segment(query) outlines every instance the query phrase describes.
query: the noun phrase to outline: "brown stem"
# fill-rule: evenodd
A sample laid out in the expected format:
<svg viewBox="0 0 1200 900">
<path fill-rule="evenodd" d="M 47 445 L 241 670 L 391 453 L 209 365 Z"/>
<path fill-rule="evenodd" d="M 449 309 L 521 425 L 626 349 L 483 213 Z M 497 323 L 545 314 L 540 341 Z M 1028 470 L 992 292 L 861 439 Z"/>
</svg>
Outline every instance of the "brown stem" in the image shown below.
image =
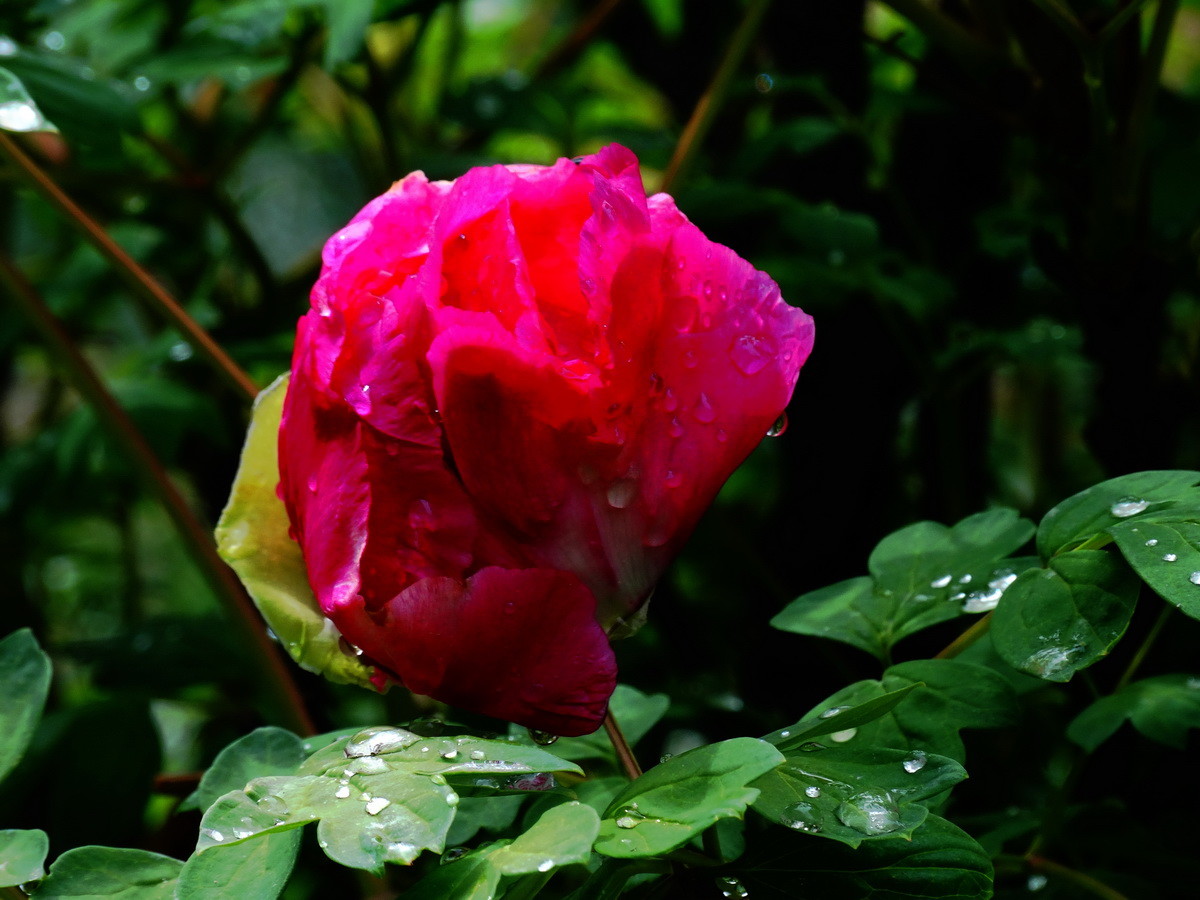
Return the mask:
<svg viewBox="0 0 1200 900">
<path fill-rule="evenodd" d="M 0 252 L 0 279 L 32 325 L 40 333 L 71 383 L 88 403 L 149 487 L 162 503 L 192 555 L 251 648 L 251 655 L 269 689 L 282 722 L 303 734 L 316 733 L 292 678 L 258 613 L 234 574 L 218 556 L 210 531 L 202 525 L 135 424 L 105 386 L 97 373 L 25 276 L 6 255 Z"/>
<path fill-rule="evenodd" d="M 682 133 L 665 173 L 660 187 L 663 192 L 669 191 L 685 170 L 704 139 L 714 120 L 734 75 L 745 56 L 767 10 L 771 0 L 751 0 L 746 12 L 733 35 L 711 82 L 697 103 Z"/>
<path fill-rule="evenodd" d="M 1047 874 L 1072 883 L 1095 896 L 1109 900 L 1128 900 L 1125 895 L 1092 877 L 1083 873 L 1048 859 L 1036 855 L 1026 856 L 1026 862 L 1033 871 Z"/>
<path fill-rule="evenodd" d="M 600 0 L 567 37 L 548 52 L 536 68 L 532 76 L 532 80 L 539 80 L 555 73 L 568 64 L 590 41 L 609 16 L 619 7 L 623 0 Z"/>
<path fill-rule="evenodd" d="M 163 286 L 117 244 L 96 221 L 81 208 L 4 132 L 0 130 L 0 151 L 7 155 L 32 185 L 67 217 L 151 305 L 163 313 L 169 321 L 183 333 L 184 337 L 224 375 L 228 382 L 251 400 L 258 394 L 258 388 L 250 378 L 185 310 Z"/>
<path fill-rule="evenodd" d="M 605 716 L 604 723 L 605 730 L 624 772 L 631 781 L 641 777 L 642 771 L 610 708 Z"/>
<path fill-rule="evenodd" d="M 975 643 L 987 633 L 990 627 L 991 612 L 989 612 L 976 621 L 948 645 L 935 655 L 934 659 L 953 659 Z"/>
</svg>

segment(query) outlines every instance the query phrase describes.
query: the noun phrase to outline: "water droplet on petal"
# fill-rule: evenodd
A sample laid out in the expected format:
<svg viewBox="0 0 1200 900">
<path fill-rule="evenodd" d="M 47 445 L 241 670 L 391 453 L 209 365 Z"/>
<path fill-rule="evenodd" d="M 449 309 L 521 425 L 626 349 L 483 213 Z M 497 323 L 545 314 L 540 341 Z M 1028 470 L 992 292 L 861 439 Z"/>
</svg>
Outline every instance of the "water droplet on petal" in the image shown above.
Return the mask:
<svg viewBox="0 0 1200 900">
<path fill-rule="evenodd" d="M 678 488 L 682 483 L 683 479 L 681 474 L 672 470 L 667 470 L 664 481 L 668 488 Z"/>
<path fill-rule="evenodd" d="M 786 410 L 780 414 L 780 415 L 768 429 L 766 433 L 766 437 L 777 437 L 782 435 L 787 429 L 789 423 Z"/>
<path fill-rule="evenodd" d="M 735 340 L 730 351 L 732 360 L 739 370 L 746 375 L 754 375 L 763 369 L 774 357 L 774 348 L 768 339 L 750 334 L 743 334 Z"/>
<path fill-rule="evenodd" d="M 617 509 L 625 509 L 632 503 L 637 494 L 637 481 L 633 478 L 621 478 L 611 483 L 606 492 L 607 499 L 610 505 Z"/>
<path fill-rule="evenodd" d="M 1134 497 L 1126 497 L 1114 503 L 1110 509 L 1110 513 L 1115 517 L 1120 518 L 1126 518 L 1141 513 L 1150 505 L 1150 501 Z"/>
<path fill-rule="evenodd" d="M 713 422 L 716 417 L 716 413 L 707 397 L 705 393 L 700 393 L 695 406 L 692 411 L 693 416 L 700 422 L 705 424 Z"/>
</svg>

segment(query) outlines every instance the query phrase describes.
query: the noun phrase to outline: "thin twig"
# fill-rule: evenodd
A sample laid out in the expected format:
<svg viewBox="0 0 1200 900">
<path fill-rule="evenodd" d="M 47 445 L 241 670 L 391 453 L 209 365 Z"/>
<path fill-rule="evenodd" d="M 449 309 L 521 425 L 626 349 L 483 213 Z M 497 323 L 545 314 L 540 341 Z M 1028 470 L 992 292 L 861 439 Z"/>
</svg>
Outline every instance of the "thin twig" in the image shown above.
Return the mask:
<svg viewBox="0 0 1200 900">
<path fill-rule="evenodd" d="M 610 708 L 604 718 L 604 727 L 623 770 L 630 780 L 637 780 L 643 773 Z"/>
<path fill-rule="evenodd" d="M 119 246 L 96 221 L 81 208 L 4 132 L 0 130 L 0 150 L 11 159 L 32 185 L 67 217 L 110 262 L 154 308 L 163 313 L 193 347 L 210 361 L 233 386 L 249 399 L 254 399 L 259 389 L 245 372 L 182 307 L 161 284 Z"/>
<path fill-rule="evenodd" d="M 116 401 L 95 370 L 25 276 L 6 255 L 0 251 L 0 280 L 47 344 L 71 383 L 89 404 L 151 490 L 157 496 L 180 533 L 187 547 L 252 650 L 251 656 L 266 683 L 282 722 L 303 734 L 316 733 L 291 676 L 258 613 L 236 577 L 217 554 L 210 531 L 202 525 L 127 412 Z"/>
<path fill-rule="evenodd" d="M 697 103 L 676 146 L 661 183 L 661 191 L 668 192 L 685 170 L 704 139 L 714 120 L 734 75 L 744 58 L 770 4 L 770 0 L 752 0 L 728 45 L 710 84 Z"/>
</svg>

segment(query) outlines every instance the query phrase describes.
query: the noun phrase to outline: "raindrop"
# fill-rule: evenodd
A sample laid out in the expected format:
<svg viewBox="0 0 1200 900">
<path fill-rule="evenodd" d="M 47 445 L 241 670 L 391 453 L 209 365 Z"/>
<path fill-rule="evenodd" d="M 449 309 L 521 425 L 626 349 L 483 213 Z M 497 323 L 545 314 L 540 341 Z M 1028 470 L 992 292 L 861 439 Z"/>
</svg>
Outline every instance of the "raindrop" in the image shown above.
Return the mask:
<svg viewBox="0 0 1200 900">
<path fill-rule="evenodd" d="M 640 820 L 630 816 L 623 816 L 616 819 L 615 823 L 619 828 L 626 829 L 631 829 L 637 826 L 637 825 Z"/>
<path fill-rule="evenodd" d="M 853 728 L 835 732 L 834 732 L 829 735 L 830 740 L 836 743 L 843 743 L 853 739 L 857 733 L 857 728 Z"/>
<path fill-rule="evenodd" d="M 665 483 L 668 488 L 678 488 L 682 483 L 683 479 L 681 474 L 672 470 L 668 470 L 664 478 Z"/>
<path fill-rule="evenodd" d="M 993 573 L 993 577 L 988 583 L 988 587 L 992 589 L 1003 591 L 1015 581 L 1017 577 L 1016 573 L 1010 569 L 1002 569 Z"/>
<path fill-rule="evenodd" d="M 1200 585 L 1200 571 L 1193 571 L 1189 577 L 1189 581 L 1194 584 Z"/>
<path fill-rule="evenodd" d="M 168 351 L 168 356 L 172 361 L 181 362 L 188 360 L 193 356 L 193 350 L 190 344 L 184 341 L 180 341 L 173 344 Z"/>
<path fill-rule="evenodd" d="M 407 729 L 393 728 L 378 730 L 367 730 L 356 735 L 346 746 L 344 752 L 347 757 L 353 758 L 370 756 L 402 749 L 418 741 L 420 737 Z"/>
<path fill-rule="evenodd" d="M 538 872 L 542 872 L 542 873 L 550 871 L 554 866 L 554 861 L 551 859 L 546 859 L 540 863 L 537 867 Z"/>
<path fill-rule="evenodd" d="M 820 713 L 819 718 L 823 719 L 827 719 L 837 715 L 851 708 L 844 705 L 842 706 L 838 706 L 832 707 Z"/>
<path fill-rule="evenodd" d="M 863 792 L 848 799 L 837 807 L 836 816 L 846 826 L 869 835 L 885 834 L 897 830 L 901 825 L 900 811 L 892 795 L 887 792 Z"/>
<path fill-rule="evenodd" d="M 0 57 L 6 57 L 15 55 L 18 50 L 17 44 L 10 38 L 4 35 L 0 35 Z"/>
<path fill-rule="evenodd" d="M 821 789 L 817 786 L 811 785 L 805 788 L 805 794 L 810 798 L 817 798 L 821 796 Z"/>
<path fill-rule="evenodd" d="M 724 876 L 717 879 L 716 883 L 721 892 L 722 897 L 727 898 L 736 898 L 736 900 L 744 900 L 750 896 L 749 892 L 741 882 L 737 878 L 730 876 Z"/>
<path fill-rule="evenodd" d="M 719 443 L 724 443 L 728 440 L 728 435 L 724 429 L 719 428 L 716 433 L 716 438 Z"/>
<path fill-rule="evenodd" d="M 457 757 L 459 752 L 457 748 L 452 748 L 445 751 L 441 754 L 442 758 L 448 760 L 453 760 Z"/>
<path fill-rule="evenodd" d="M 206 828 L 202 830 L 202 834 L 215 842 L 223 842 L 225 839 L 223 834 L 219 831 L 212 829 Z"/>
<path fill-rule="evenodd" d="M 802 801 L 790 805 L 784 808 L 780 817 L 780 823 L 792 829 L 808 833 L 817 833 L 821 831 L 820 817 L 818 812 L 812 804 Z"/>
<path fill-rule="evenodd" d="M 949 586 L 953 578 L 952 574 L 945 574 L 931 582 L 931 587 L 935 589 L 941 589 Z"/>
<path fill-rule="evenodd" d="M 964 585 L 970 583 L 974 577 L 969 573 L 964 575 L 958 579 L 958 583 Z"/>
<path fill-rule="evenodd" d="M 756 335 L 744 334 L 736 339 L 730 351 L 733 362 L 742 373 L 749 376 L 756 374 L 766 366 L 774 356 L 774 350 L 769 341 Z"/>
<path fill-rule="evenodd" d="M 1145 547 L 1155 547 L 1158 543 L 1158 539 L 1151 538 L 1145 541 Z"/>
<path fill-rule="evenodd" d="M 1048 882 L 1047 876 L 1040 874 L 1034 874 L 1029 876 L 1026 883 L 1027 889 L 1031 892 L 1036 892 L 1042 890 Z"/>
<path fill-rule="evenodd" d="M 480 750 L 474 750 L 469 754 L 471 759 L 476 761 L 484 759 L 486 755 L 484 751 Z"/>
<path fill-rule="evenodd" d="M 31 103 L 19 99 L 0 103 L 0 128 L 16 132 L 31 132 L 44 128 L 46 124 L 45 120 Z"/>
<path fill-rule="evenodd" d="M 559 736 L 546 731 L 534 729 L 528 729 L 529 736 L 536 745 L 543 746 L 547 746 L 551 745 L 557 741 Z"/>
<path fill-rule="evenodd" d="M 609 504 L 616 509 L 624 509 L 632 503 L 637 493 L 637 481 L 632 478 L 621 478 L 613 482 L 608 488 L 606 494 Z"/>
<path fill-rule="evenodd" d="M 967 595 L 962 607 L 963 611 L 967 613 L 977 613 L 989 611 L 996 607 L 1003 594 L 1003 588 L 994 588 L 987 591 L 974 591 Z"/>
<path fill-rule="evenodd" d="M 379 797 L 374 797 L 366 803 L 366 812 L 372 816 L 377 815 L 386 808 L 391 805 L 391 801 L 385 798 Z"/>
<path fill-rule="evenodd" d="M 824 745 L 816 741 L 809 741 L 800 745 L 799 750 L 806 752 L 814 752 L 826 749 Z"/>
<path fill-rule="evenodd" d="M 1126 518 L 1143 512 L 1149 505 L 1150 501 L 1143 499 L 1132 497 L 1125 497 L 1113 504 L 1110 509 L 1111 515 L 1118 518 Z"/>
<path fill-rule="evenodd" d="M 927 762 L 927 756 L 925 752 L 920 750 L 915 750 L 910 758 L 905 760 L 902 764 L 905 771 L 910 774 L 914 774 L 924 768 Z"/>
<path fill-rule="evenodd" d="M 350 789 L 348 785 L 341 785 L 335 793 L 335 798 L 340 799 L 347 799 L 350 795 Z"/>
<path fill-rule="evenodd" d="M 440 863 L 445 864 L 457 860 L 470 851 L 465 847 L 453 847 L 446 850 L 441 856 Z"/>
<path fill-rule="evenodd" d="M 1166 562 L 1173 562 L 1177 560 L 1177 555 L 1173 553 L 1168 553 L 1163 555 L 1162 559 Z"/>
<path fill-rule="evenodd" d="M 696 420 L 705 424 L 713 422 L 716 417 L 716 413 L 707 397 L 705 393 L 700 393 L 692 413 Z"/>
<path fill-rule="evenodd" d="M 766 433 L 766 437 L 776 437 L 780 436 L 787 430 L 788 424 L 788 417 L 785 410 L 780 415 L 769 428 Z"/>
</svg>

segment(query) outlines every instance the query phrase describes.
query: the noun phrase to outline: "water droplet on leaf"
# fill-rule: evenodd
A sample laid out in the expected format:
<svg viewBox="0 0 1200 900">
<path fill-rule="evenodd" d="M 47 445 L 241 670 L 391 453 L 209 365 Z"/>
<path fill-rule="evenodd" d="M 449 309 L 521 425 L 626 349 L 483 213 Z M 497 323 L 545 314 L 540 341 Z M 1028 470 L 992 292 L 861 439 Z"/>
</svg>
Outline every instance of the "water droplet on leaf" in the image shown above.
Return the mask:
<svg viewBox="0 0 1200 900">
<path fill-rule="evenodd" d="M 920 750 L 915 750 L 910 758 L 905 760 L 902 764 L 905 771 L 910 774 L 914 774 L 924 768 L 927 762 L 927 756 L 925 752 Z"/>
<path fill-rule="evenodd" d="M 896 830 L 901 826 L 900 811 L 892 795 L 887 792 L 868 792 L 855 795 L 839 805 L 836 811 L 837 818 L 846 826 L 869 835 L 887 834 Z"/>
<path fill-rule="evenodd" d="M 1115 517 L 1120 518 L 1126 518 L 1143 512 L 1149 505 L 1150 501 L 1143 499 L 1132 497 L 1126 497 L 1114 503 L 1110 509 L 1110 513 Z"/>
</svg>

